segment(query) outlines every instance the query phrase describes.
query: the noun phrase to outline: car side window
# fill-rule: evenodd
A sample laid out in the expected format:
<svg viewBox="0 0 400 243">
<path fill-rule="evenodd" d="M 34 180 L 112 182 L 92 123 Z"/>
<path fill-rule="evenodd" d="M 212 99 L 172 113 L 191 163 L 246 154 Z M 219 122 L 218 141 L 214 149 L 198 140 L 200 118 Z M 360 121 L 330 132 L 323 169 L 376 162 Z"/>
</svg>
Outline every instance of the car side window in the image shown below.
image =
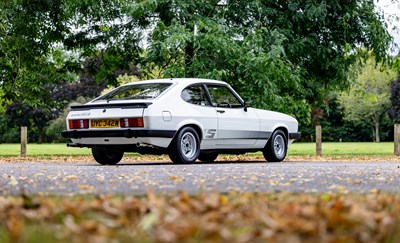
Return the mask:
<svg viewBox="0 0 400 243">
<path fill-rule="evenodd" d="M 202 85 L 193 85 L 184 89 L 181 94 L 182 99 L 187 102 L 192 104 L 204 106 L 210 106 L 210 104 L 207 98 L 207 94 Z"/>
<path fill-rule="evenodd" d="M 240 100 L 233 94 L 229 88 L 225 86 L 213 85 L 207 85 L 211 98 L 213 106 L 222 107 L 235 108 L 239 107 L 243 107 L 243 106 Z"/>
</svg>

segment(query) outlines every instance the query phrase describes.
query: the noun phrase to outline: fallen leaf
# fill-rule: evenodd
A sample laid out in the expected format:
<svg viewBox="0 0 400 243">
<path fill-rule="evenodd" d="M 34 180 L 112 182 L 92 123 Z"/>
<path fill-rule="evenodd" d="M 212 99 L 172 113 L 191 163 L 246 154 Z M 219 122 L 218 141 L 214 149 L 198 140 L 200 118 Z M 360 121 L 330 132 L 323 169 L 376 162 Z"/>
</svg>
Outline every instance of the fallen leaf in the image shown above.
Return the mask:
<svg viewBox="0 0 400 243">
<path fill-rule="evenodd" d="M 184 179 L 185 178 L 174 176 L 169 176 L 169 180 L 177 182 L 182 182 Z"/>
</svg>

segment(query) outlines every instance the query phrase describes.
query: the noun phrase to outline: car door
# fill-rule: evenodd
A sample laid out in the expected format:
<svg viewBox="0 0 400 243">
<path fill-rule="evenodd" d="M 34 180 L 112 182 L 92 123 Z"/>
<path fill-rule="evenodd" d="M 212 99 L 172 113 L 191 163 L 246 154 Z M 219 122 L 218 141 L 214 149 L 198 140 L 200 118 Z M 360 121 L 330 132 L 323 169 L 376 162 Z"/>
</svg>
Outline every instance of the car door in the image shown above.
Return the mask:
<svg viewBox="0 0 400 243">
<path fill-rule="evenodd" d="M 230 87 L 224 85 L 212 84 L 207 84 L 207 88 L 213 105 L 217 113 L 218 122 L 218 126 L 216 138 L 216 148 L 221 149 L 242 149 L 253 148 L 259 137 L 260 129 L 260 120 L 254 109 L 245 109 L 243 102 Z"/>
<path fill-rule="evenodd" d="M 203 131 L 202 132 L 203 135 L 201 145 L 201 150 L 211 149 L 215 149 L 215 145 L 217 129 L 217 113 L 214 107 L 211 106 L 210 102 L 206 88 L 203 84 L 195 84 L 185 88 L 181 94 L 182 99 L 191 105 L 191 109 L 192 113 L 189 115 L 201 123 Z"/>
</svg>

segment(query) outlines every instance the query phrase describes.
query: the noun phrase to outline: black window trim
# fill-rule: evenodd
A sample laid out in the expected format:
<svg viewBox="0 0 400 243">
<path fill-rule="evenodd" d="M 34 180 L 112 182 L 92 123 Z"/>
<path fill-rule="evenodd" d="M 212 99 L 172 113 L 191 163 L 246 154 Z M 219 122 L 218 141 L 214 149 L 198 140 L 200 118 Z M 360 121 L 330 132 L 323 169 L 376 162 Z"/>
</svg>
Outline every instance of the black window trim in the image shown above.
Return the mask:
<svg viewBox="0 0 400 243">
<path fill-rule="evenodd" d="M 224 87 L 228 88 L 228 89 L 239 101 L 241 105 L 240 107 L 218 107 L 219 108 L 223 108 L 238 109 L 243 109 L 245 106 L 244 101 L 240 96 L 231 86 L 224 84 L 208 83 L 204 83 L 205 89 L 210 103 L 212 107 L 216 107 L 218 106 L 213 105 L 211 97 L 211 93 L 210 95 L 208 88 L 208 85 Z"/>
<path fill-rule="evenodd" d="M 185 102 L 190 104 L 193 105 L 204 107 L 215 107 L 212 105 L 211 98 L 211 97 L 206 87 L 203 83 L 193 83 L 195 84 L 191 84 L 182 89 L 181 94 L 180 96 L 182 100 L 184 100 Z M 182 92 L 187 89 L 195 86 L 200 86 L 202 88 L 206 95 L 209 105 L 200 105 L 188 102 L 183 99 L 182 96 Z"/>
<path fill-rule="evenodd" d="M 188 85 L 183 89 L 182 89 L 181 93 L 182 95 L 183 90 L 195 86 L 202 86 L 202 87 L 206 94 L 209 105 L 202 106 L 203 107 L 212 107 L 216 108 L 217 106 L 213 105 L 211 95 L 208 89 L 208 85 L 213 86 L 215 86 L 226 87 L 231 93 L 233 95 L 238 99 L 241 105 L 240 107 L 218 107 L 219 108 L 239 109 L 243 109 L 245 106 L 244 101 L 236 91 L 230 86 L 225 84 L 214 83 L 210 83 L 206 82 L 208 83 L 196 83 Z M 196 104 L 190 103 L 184 100 L 186 102 L 193 105 L 200 106 L 201 106 Z M 182 96 L 181 95 L 182 100 L 183 100 Z"/>
</svg>

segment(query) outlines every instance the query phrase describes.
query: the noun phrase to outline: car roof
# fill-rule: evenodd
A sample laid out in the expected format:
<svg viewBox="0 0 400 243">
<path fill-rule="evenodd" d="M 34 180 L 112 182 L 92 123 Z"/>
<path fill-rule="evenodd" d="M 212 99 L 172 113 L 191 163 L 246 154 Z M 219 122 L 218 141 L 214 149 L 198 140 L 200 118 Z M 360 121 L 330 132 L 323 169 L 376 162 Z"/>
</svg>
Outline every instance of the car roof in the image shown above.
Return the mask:
<svg viewBox="0 0 400 243">
<path fill-rule="evenodd" d="M 126 84 L 125 84 L 122 86 L 136 84 L 155 83 L 173 83 L 186 84 L 205 83 L 223 84 L 227 84 L 227 83 L 222 81 L 209 79 L 195 78 L 167 78 L 163 79 L 159 79 L 147 80 L 133 82 Z"/>
</svg>

